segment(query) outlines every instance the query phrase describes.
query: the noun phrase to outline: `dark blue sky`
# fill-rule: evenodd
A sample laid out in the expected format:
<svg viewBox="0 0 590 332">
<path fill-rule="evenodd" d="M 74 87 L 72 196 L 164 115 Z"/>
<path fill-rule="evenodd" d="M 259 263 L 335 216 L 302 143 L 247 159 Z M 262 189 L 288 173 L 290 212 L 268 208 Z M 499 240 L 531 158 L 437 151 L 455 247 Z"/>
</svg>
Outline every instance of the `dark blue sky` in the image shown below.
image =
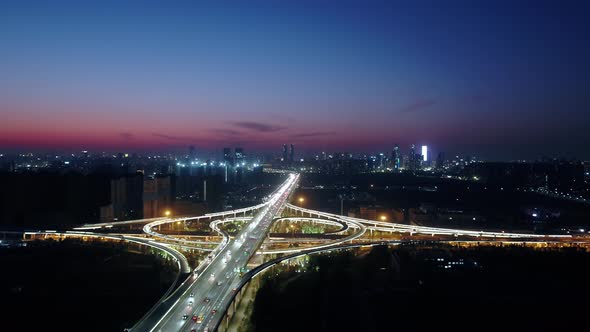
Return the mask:
<svg viewBox="0 0 590 332">
<path fill-rule="evenodd" d="M 37 148 L 165 149 L 195 145 L 201 149 L 217 149 L 226 145 L 241 145 L 250 150 L 279 150 L 279 144 L 293 142 L 303 151 L 389 151 L 395 142 L 406 148 L 411 143 L 431 145 L 436 152 L 477 154 L 488 159 L 536 158 L 544 155 L 590 157 L 590 122 L 586 119 L 590 103 L 590 50 L 588 44 L 590 6 L 584 1 L 403 1 L 211 1 L 5 1 L 0 2 L 0 149 Z"/>
</svg>

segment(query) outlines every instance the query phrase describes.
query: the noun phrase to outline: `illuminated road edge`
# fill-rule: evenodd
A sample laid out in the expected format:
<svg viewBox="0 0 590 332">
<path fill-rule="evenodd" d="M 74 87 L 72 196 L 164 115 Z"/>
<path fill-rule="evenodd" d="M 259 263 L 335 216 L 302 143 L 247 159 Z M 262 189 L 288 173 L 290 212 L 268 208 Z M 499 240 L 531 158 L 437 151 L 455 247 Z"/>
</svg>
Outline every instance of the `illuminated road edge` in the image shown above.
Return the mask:
<svg viewBox="0 0 590 332">
<path fill-rule="evenodd" d="M 282 185 L 270 195 L 264 203 L 251 207 L 237 210 L 206 214 L 205 216 L 160 220 L 148 223 L 143 228 L 144 232 L 149 235 L 175 244 L 186 245 L 199 244 L 195 241 L 159 233 L 153 229 L 161 225 L 192 220 L 210 220 L 210 227 L 222 236 L 223 240 L 213 251 L 195 270 L 193 274 L 184 285 L 173 293 L 167 303 L 158 303 L 159 310 L 153 310 L 151 315 L 143 318 L 134 326 L 132 330 L 141 331 L 171 331 L 206 330 L 217 323 L 221 316 L 215 314 L 217 310 L 222 311 L 230 302 L 233 285 L 237 285 L 241 279 L 235 269 L 244 267 L 264 240 L 276 215 L 281 214 L 287 200 L 295 188 L 300 175 L 291 173 Z M 232 240 L 227 233 L 217 226 L 225 221 L 225 217 L 236 218 L 241 214 L 245 215 L 250 212 L 254 216 L 247 225 L 237 234 L 242 236 Z M 197 317 L 201 317 L 198 326 L 186 316 Z M 205 305 L 200 302 L 204 298 L 208 299 Z M 214 275 L 217 286 L 213 284 Z M 230 258 L 230 253 L 236 254 Z M 162 308 L 168 308 L 164 312 Z M 211 277 L 207 278 L 210 273 Z"/>
<path fill-rule="evenodd" d="M 90 237 L 99 239 L 107 239 L 128 242 L 150 247 L 160 251 L 167 255 L 171 256 L 178 266 L 178 271 L 174 281 L 157 303 L 165 301 L 176 288 L 183 277 L 188 275 L 192 272 L 190 266 L 185 256 L 180 252 L 166 244 L 159 243 L 151 239 L 126 235 L 104 234 L 88 232 L 72 231 L 60 232 L 49 230 L 43 231 L 26 231 L 22 234 L 25 236 L 35 236 L 40 235 L 64 237 Z M 154 310 L 156 306 L 154 306 L 144 315 L 149 315 Z"/>
<path fill-rule="evenodd" d="M 254 254 L 287 254 L 285 256 L 266 262 L 245 273 L 240 279 L 235 276 L 224 285 L 222 292 L 216 291 L 218 300 L 212 301 L 221 314 L 203 320 L 208 323 L 197 326 L 198 331 L 208 328 L 218 329 L 223 319 L 236 297 L 250 280 L 270 267 L 285 261 L 305 255 L 358 247 L 407 242 L 398 240 L 392 241 L 353 242 L 363 236 L 367 230 L 391 233 L 452 236 L 468 236 L 484 240 L 508 242 L 512 239 L 519 243 L 527 243 L 526 239 L 549 242 L 562 238 L 571 238 L 571 235 L 548 235 L 524 233 L 513 233 L 455 229 L 409 225 L 369 220 L 338 215 L 304 208 L 288 203 L 286 198 L 290 196 L 297 183 L 300 174 L 290 173 L 287 180 L 281 185 L 260 204 L 250 207 L 228 211 L 211 213 L 195 217 L 157 218 L 94 224 L 87 224 L 66 232 L 47 231 L 25 232 L 28 236 L 41 234 L 65 236 L 85 236 L 126 241 L 149 246 L 171 255 L 178 264 L 179 270 L 176 281 L 164 295 L 133 327 L 132 331 L 155 331 L 157 327 L 177 316 L 183 302 L 189 298 L 189 290 L 192 304 L 192 295 L 200 281 L 199 293 L 208 293 L 215 286 L 205 284 L 201 275 L 209 273 L 213 264 L 219 270 L 219 256 L 232 250 L 227 248 L 233 243 L 241 246 L 245 242 L 243 238 L 253 230 L 257 233 L 254 245 L 248 257 L 248 261 Z M 351 233 L 344 237 L 336 240 L 317 239 L 323 243 L 301 248 L 275 249 L 264 250 L 259 249 L 273 223 L 278 221 L 295 222 L 307 221 L 341 227 L 337 231 L 323 233 L 333 235 Z M 162 225 L 188 221 L 209 221 L 209 227 L 221 236 L 221 242 L 185 239 L 178 235 L 167 235 L 154 230 Z M 153 239 L 127 235 L 90 233 L 82 230 L 108 229 L 122 225 L 134 224 L 144 224 L 142 231 Z M 170 246 L 206 251 L 211 253 L 192 272 L 184 255 Z M 244 221 L 248 222 L 233 240 L 219 225 L 236 221 Z M 280 217 L 284 208 L 301 216 Z M 181 331 L 188 330 L 191 325 L 188 320 L 179 327 Z M 172 323 L 170 328 L 160 328 L 156 331 L 179 331 Z M 178 287 L 180 274 L 189 275 Z M 436 242 L 460 242 L 455 240 L 438 240 Z M 217 246 L 209 248 L 199 247 L 204 244 Z M 230 283 L 236 287 L 230 293 Z M 256 227 L 264 219 L 262 227 Z M 280 239 L 289 242 L 293 239 Z M 242 234 L 242 239 L 236 238 Z"/>
<path fill-rule="evenodd" d="M 227 316 L 230 306 L 235 302 L 238 295 L 241 295 L 244 288 L 252 279 L 264 273 L 267 269 L 290 260 L 313 254 L 321 254 L 334 251 L 346 250 L 356 248 L 362 248 L 387 245 L 387 246 L 398 245 L 405 243 L 409 244 L 414 243 L 470 243 L 479 244 L 486 241 L 493 242 L 497 241 L 493 239 L 488 240 L 438 240 L 434 241 L 422 240 L 399 240 L 377 241 L 366 242 L 350 244 L 339 244 L 326 247 L 303 250 L 268 261 L 260 265 L 245 273 L 232 296 L 231 300 L 222 313 L 223 318 Z M 561 243 L 555 240 L 552 240 L 540 242 L 536 241 L 528 241 L 515 240 L 511 241 L 502 241 L 508 244 L 533 244 L 537 245 L 541 243 Z M 223 330 L 221 325 L 225 320 L 219 320 L 218 324 L 214 327 L 212 331 L 216 331 Z"/>
</svg>

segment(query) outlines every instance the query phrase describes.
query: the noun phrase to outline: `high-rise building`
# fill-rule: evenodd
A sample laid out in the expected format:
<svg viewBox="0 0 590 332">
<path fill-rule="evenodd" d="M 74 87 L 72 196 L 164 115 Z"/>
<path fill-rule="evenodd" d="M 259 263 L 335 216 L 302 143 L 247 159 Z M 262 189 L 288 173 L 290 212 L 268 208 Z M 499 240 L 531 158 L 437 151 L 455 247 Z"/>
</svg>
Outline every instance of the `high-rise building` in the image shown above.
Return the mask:
<svg viewBox="0 0 590 332">
<path fill-rule="evenodd" d="M 288 161 L 288 156 L 287 145 L 285 144 L 283 144 L 282 149 L 282 161 L 284 162 Z"/>
<path fill-rule="evenodd" d="M 427 145 L 422 145 L 421 149 L 422 159 L 425 162 L 429 161 L 428 160 L 428 149 Z"/>
<path fill-rule="evenodd" d="M 143 217 L 148 218 L 161 217 L 166 209 L 170 208 L 172 204 L 172 180 L 171 176 L 168 175 L 164 176 L 157 176 L 144 179 L 143 188 Z"/>
<path fill-rule="evenodd" d="M 392 161 L 393 165 L 392 165 L 395 170 L 399 169 L 401 165 L 401 153 L 398 144 L 395 144 L 392 153 Z"/>
<path fill-rule="evenodd" d="M 113 178 L 110 181 L 110 200 L 109 204 L 100 207 L 100 217 L 102 221 L 104 221 L 138 219 L 142 217 L 143 213 L 143 175 L 138 173 L 138 174 L 129 175 Z"/>
<path fill-rule="evenodd" d="M 441 169 L 443 168 L 444 164 L 444 152 L 439 152 L 437 158 L 436 164 L 436 168 Z"/>
<path fill-rule="evenodd" d="M 235 161 L 236 165 L 240 165 L 240 166 L 244 163 L 245 159 L 245 155 L 243 149 L 244 148 L 236 147 L 235 150 Z"/>
<path fill-rule="evenodd" d="M 223 148 L 223 159 L 225 163 L 227 166 L 231 166 L 233 163 L 233 157 L 231 152 L 231 148 L 225 147 L 227 148 Z"/>
<path fill-rule="evenodd" d="M 384 153 L 379 153 L 377 156 L 377 167 L 380 169 L 386 168 L 385 167 L 387 160 L 387 159 Z"/>
<path fill-rule="evenodd" d="M 289 156 L 289 160 L 292 164 L 294 161 L 294 159 L 295 149 L 293 144 L 290 144 Z"/>
<path fill-rule="evenodd" d="M 410 148 L 409 161 L 409 166 L 410 170 L 415 170 L 416 168 L 416 159 L 415 146 L 413 143 Z"/>
</svg>

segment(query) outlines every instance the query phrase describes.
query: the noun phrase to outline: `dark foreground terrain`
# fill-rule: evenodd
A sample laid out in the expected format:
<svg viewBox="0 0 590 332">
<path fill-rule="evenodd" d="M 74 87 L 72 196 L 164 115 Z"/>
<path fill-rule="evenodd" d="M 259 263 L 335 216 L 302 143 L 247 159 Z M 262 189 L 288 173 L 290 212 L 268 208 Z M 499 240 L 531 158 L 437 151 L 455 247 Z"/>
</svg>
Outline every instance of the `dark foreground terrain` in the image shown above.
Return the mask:
<svg viewBox="0 0 590 332">
<path fill-rule="evenodd" d="M 377 247 L 371 251 L 325 255 L 312 258 L 306 272 L 283 272 L 276 278 L 267 280 L 258 293 L 254 305 L 254 312 L 251 330 L 258 331 L 506 331 L 552 331 L 583 330 L 587 328 L 590 270 L 590 254 L 574 249 L 548 250 L 543 251 L 519 247 L 492 248 L 482 247 L 471 249 L 440 247 L 407 247 L 397 248 Z"/>
<path fill-rule="evenodd" d="M 5 331 L 122 331 L 125 327 L 130 327 L 160 298 L 170 285 L 175 275 L 174 266 L 170 267 L 164 264 L 161 257 L 125 251 L 122 247 L 87 245 L 70 241 L 51 243 L 44 241 L 22 248 L 4 249 L 0 250 L 0 296 L 2 303 L 2 319 L 0 330 Z"/>
</svg>

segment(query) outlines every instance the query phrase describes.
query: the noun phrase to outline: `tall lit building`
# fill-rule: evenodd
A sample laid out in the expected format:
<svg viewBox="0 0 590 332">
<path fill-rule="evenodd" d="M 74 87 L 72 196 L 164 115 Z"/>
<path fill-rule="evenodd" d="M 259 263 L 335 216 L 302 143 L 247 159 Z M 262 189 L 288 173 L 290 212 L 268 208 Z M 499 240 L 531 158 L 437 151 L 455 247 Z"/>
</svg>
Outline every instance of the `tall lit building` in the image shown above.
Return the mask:
<svg viewBox="0 0 590 332">
<path fill-rule="evenodd" d="M 426 145 L 422 145 L 421 149 L 422 159 L 425 162 L 429 161 L 428 160 L 428 147 Z"/>
<path fill-rule="evenodd" d="M 294 161 L 294 153 L 295 155 L 294 145 L 292 144 L 290 144 L 289 156 L 289 160 L 292 164 Z"/>
<path fill-rule="evenodd" d="M 399 147 L 396 143 L 392 151 L 392 158 L 391 156 L 393 167 L 395 170 L 399 169 L 401 165 L 401 155 Z"/>
<path fill-rule="evenodd" d="M 379 153 L 379 155 L 377 157 L 377 162 L 378 168 L 382 169 L 385 168 L 387 161 L 387 159 L 384 153 Z"/>
<path fill-rule="evenodd" d="M 223 158 L 224 162 L 227 166 L 231 166 L 233 163 L 233 157 L 231 152 L 231 148 L 225 147 L 227 148 L 223 148 Z"/>
<path fill-rule="evenodd" d="M 413 143 L 410 148 L 409 161 L 409 166 L 410 170 L 415 170 L 416 168 L 416 159 L 415 146 Z"/>
<path fill-rule="evenodd" d="M 236 147 L 235 150 L 235 161 L 236 165 L 241 165 L 244 163 L 245 159 L 245 155 L 243 149 L 244 148 Z"/>
</svg>

